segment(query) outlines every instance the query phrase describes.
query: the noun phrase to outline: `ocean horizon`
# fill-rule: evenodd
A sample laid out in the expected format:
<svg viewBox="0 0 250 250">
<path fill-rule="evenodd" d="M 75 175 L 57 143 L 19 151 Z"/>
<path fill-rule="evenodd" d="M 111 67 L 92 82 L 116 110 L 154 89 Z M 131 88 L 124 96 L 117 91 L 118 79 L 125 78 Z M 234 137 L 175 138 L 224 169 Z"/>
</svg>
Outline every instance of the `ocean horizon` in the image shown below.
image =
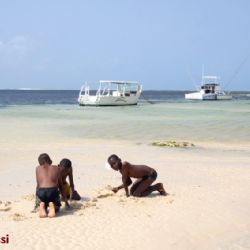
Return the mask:
<svg viewBox="0 0 250 250">
<path fill-rule="evenodd" d="M 77 104 L 77 99 L 79 94 L 79 90 L 45 90 L 23 89 L 2 89 L 0 92 L 0 106 L 11 105 L 24 105 L 47 104 Z M 157 102 L 193 102 L 184 98 L 185 93 L 189 93 L 194 91 L 186 90 L 144 90 L 140 98 L 139 103 L 150 101 Z M 250 91 L 232 91 L 233 99 L 232 101 L 241 100 L 250 100 Z M 95 94 L 97 90 L 91 90 L 90 93 Z"/>
</svg>

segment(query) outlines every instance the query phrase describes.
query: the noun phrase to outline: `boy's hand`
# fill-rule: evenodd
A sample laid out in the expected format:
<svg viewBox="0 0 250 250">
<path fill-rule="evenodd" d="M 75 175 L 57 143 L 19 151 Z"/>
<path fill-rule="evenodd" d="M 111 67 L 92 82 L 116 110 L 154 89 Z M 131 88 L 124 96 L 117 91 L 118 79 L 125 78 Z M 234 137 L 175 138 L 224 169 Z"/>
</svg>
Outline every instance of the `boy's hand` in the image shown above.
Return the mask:
<svg viewBox="0 0 250 250">
<path fill-rule="evenodd" d="M 70 202 L 72 201 L 72 197 L 74 192 L 74 188 L 71 187 L 70 190 L 70 200 L 69 198 Z"/>
<path fill-rule="evenodd" d="M 113 187 L 112 190 L 114 193 L 117 193 L 118 189 L 119 191 L 118 187 Z"/>
<path fill-rule="evenodd" d="M 71 208 L 69 202 L 67 201 L 65 201 L 65 204 L 68 209 L 70 209 Z"/>
<path fill-rule="evenodd" d="M 65 208 L 67 209 L 65 210 L 69 211 L 73 210 L 73 207 L 70 206 Z"/>
</svg>

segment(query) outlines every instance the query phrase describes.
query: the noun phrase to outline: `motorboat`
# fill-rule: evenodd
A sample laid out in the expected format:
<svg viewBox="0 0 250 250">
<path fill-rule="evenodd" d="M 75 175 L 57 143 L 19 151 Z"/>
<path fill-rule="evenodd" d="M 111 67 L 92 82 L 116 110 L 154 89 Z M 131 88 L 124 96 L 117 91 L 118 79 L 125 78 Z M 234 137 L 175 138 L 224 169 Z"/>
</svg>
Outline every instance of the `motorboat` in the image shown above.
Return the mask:
<svg viewBox="0 0 250 250">
<path fill-rule="evenodd" d="M 142 91 L 142 86 L 140 83 L 133 81 L 122 81 L 104 80 L 99 81 L 99 87 L 96 91 L 95 94 L 91 94 L 90 87 L 86 82 L 81 88 L 79 94 L 78 101 L 79 105 L 84 106 L 118 106 L 133 105 L 137 105 L 139 99 Z"/>
<path fill-rule="evenodd" d="M 223 90 L 220 87 L 219 81 L 220 77 L 216 76 L 202 76 L 202 82 L 198 91 L 197 92 L 187 93 L 185 95 L 185 99 L 196 100 L 230 100 L 232 99 L 232 95 L 230 93 Z"/>
</svg>

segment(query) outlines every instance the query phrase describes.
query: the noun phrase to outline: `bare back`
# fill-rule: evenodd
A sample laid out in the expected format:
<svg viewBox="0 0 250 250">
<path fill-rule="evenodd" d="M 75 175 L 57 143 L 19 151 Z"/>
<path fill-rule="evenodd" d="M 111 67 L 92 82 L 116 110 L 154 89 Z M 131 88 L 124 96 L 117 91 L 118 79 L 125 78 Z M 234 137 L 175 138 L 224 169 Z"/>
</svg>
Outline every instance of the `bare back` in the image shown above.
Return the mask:
<svg viewBox="0 0 250 250">
<path fill-rule="evenodd" d="M 52 165 L 39 165 L 41 166 L 37 166 L 36 171 L 37 182 L 38 188 L 46 188 L 57 187 L 58 185 L 59 171 L 58 166 Z"/>
<path fill-rule="evenodd" d="M 128 162 L 123 162 L 122 165 L 122 169 L 126 170 L 121 172 L 125 172 L 125 176 L 135 178 L 141 178 L 150 174 L 150 173 L 153 169 L 152 168 L 145 165 L 135 165 L 131 164 Z"/>
</svg>

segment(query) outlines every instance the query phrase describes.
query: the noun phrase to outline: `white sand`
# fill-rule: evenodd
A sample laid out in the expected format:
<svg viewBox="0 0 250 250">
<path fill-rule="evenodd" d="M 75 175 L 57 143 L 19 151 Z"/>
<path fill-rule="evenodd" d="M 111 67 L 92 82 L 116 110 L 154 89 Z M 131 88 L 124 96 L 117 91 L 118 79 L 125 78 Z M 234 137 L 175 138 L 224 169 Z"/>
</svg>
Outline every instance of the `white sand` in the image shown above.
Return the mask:
<svg viewBox="0 0 250 250">
<path fill-rule="evenodd" d="M 1 149 L 0 184 L 0 224 L 0 238 L 8 234 L 10 243 L 6 245 L 0 244 L 0 249 L 103 249 L 107 250 L 128 249 L 160 249 L 164 250 L 187 249 L 250 249 L 250 182 L 249 145 L 233 145 L 203 144 L 195 143 L 197 147 L 190 149 L 178 149 L 158 148 L 144 144 L 138 145 L 122 141 L 80 140 L 42 143 L 38 145 L 31 142 L 8 145 Z M 76 188 L 83 197 L 82 201 L 73 203 L 74 209 L 70 211 L 62 210 L 57 218 L 51 219 L 39 219 L 37 214 L 30 213 L 34 206 L 33 194 L 35 190 L 35 170 L 38 155 L 44 152 L 49 153 L 55 164 L 62 158 L 67 157 L 71 159 L 73 163 Z M 123 159 L 138 164 L 146 164 L 155 168 L 158 173 L 158 181 L 163 182 L 170 195 L 165 197 L 154 194 L 147 198 L 125 198 L 123 190 L 114 195 L 108 190 L 107 185 L 117 186 L 122 183 L 120 173 L 105 168 L 105 162 L 110 153 L 116 153 Z"/>
</svg>

